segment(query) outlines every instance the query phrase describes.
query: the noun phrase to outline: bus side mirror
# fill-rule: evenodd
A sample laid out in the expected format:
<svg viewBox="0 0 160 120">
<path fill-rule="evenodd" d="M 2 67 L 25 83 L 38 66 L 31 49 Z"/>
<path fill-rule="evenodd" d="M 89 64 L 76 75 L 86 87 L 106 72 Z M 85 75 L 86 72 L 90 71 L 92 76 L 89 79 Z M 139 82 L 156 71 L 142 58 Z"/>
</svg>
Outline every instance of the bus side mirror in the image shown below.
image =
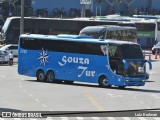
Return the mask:
<svg viewBox="0 0 160 120">
<path fill-rule="evenodd" d="M 145 60 L 145 63 L 146 61 L 149 65 L 149 69 L 152 70 L 152 64 L 149 60 Z"/>
<path fill-rule="evenodd" d="M 125 60 L 123 60 L 124 65 L 125 69 L 128 69 L 129 66 L 127 61 Z"/>
</svg>

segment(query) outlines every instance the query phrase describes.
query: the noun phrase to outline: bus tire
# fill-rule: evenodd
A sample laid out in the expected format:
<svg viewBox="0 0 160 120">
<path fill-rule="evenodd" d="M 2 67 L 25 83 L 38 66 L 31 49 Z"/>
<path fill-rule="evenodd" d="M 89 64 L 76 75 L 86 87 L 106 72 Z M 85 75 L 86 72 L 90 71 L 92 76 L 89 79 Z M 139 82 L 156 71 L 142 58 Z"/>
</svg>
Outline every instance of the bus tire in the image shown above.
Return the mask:
<svg viewBox="0 0 160 120">
<path fill-rule="evenodd" d="M 46 81 L 52 83 L 50 82 L 55 82 L 55 76 L 54 72 L 50 70 L 50 71 L 47 72 L 46 77 Z"/>
<path fill-rule="evenodd" d="M 45 75 L 43 70 L 38 70 L 36 74 L 37 80 L 37 81 L 41 82 L 44 82 L 45 80 Z"/>
<path fill-rule="evenodd" d="M 112 85 L 108 84 L 108 78 L 105 76 L 101 76 L 99 79 L 99 86 L 104 88 L 105 87 L 110 88 L 111 86 Z"/>
</svg>

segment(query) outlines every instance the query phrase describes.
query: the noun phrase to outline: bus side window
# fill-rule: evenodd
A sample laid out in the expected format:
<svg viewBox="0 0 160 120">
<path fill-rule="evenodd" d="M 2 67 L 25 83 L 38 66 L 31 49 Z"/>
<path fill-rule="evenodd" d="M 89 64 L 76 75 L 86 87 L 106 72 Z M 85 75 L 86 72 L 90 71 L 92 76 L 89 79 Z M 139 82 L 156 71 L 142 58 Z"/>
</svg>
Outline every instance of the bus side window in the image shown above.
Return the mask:
<svg viewBox="0 0 160 120">
<path fill-rule="evenodd" d="M 111 39 L 111 30 L 110 32 L 109 30 L 105 32 L 105 39 Z"/>
<path fill-rule="evenodd" d="M 118 40 L 119 40 L 123 39 L 121 37 L 121 31 L 119 29 L 117 32 L 117 36 Z"/>
<path fill-rule="evenodd" d="M 99 39 L 106 39 L 106 37 L 107 31 L 100 33 L 99 34 Z"/>
</svg>

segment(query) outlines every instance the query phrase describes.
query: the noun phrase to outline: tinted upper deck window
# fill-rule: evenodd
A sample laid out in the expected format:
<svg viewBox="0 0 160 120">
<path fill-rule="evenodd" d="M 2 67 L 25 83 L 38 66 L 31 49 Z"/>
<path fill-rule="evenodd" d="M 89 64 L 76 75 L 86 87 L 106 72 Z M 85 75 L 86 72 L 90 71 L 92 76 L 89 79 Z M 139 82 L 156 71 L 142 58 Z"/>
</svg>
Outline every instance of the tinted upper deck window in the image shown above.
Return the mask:
<svg viewBox="0 0 160 120">
<path fill-rule="evenodd" d="M 123 57 L 125 59 L 143 59 L 143 54 L 141 49 L 139 45 L 135 45 L 131 44 L 132 45 L 125 44 L 120 46 L 122 51 Z"/>
<path fill-rule="evenodd" d="M 20 47 L 24 49 L 35 50 L 45 49 L 49 51 L 62 52 L 72 53 L 85 54 L 100 55 L 104 55 L 101 49 L 101 44 L 96 43 L 80 42 L 73 41 L 57 40 L 49 40 L 35 39 L 31 39 L 21 38 Z"/>
</svg>

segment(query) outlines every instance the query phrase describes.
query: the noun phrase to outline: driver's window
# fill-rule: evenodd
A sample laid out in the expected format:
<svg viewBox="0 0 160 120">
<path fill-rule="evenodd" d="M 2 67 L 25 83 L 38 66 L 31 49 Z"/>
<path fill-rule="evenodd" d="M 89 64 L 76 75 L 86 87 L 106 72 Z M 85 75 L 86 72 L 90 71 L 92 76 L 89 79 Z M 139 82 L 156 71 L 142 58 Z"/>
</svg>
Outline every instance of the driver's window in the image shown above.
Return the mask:
<svg viewBox="0 0 160 120">
<path fill-rule="evenodd" d="M 116 58 L 121 59 L 122 57 L 122 55 L 120 47 L 117 45 L 109 45 L 109 49 L 108 50 L 110 59 L 111 58 Z"/>
<path fill-rule="evenodd" d="M 110 67 L 114 73 L 116 73 L 118 75 L 122 75 L 124 71 L 123 63 L 122 62 L 122 58 L 121 49 L 119 45 L 114 44 L 110 44 L 108 48 L 109 58 Z"/>
</svg>

